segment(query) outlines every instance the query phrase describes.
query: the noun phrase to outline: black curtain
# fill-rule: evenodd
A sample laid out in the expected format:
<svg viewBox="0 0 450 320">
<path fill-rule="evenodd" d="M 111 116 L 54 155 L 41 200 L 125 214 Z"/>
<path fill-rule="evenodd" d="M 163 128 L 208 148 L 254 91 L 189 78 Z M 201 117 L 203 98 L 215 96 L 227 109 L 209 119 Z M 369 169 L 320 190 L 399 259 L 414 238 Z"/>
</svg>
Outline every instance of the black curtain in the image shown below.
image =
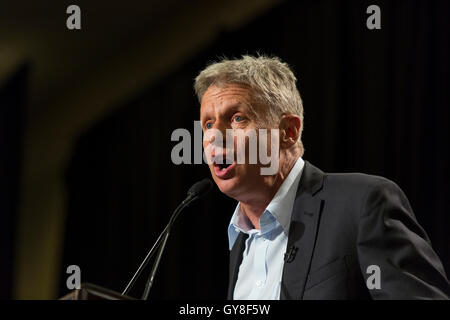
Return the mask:
<svg viewBox="0 0 450 320">
<path fill-rule="evenodd" d="M 28 82 L 29 68 L 26 63 L 17 69 L 5 82 L 0 85 L 0 212 L 1 216 L 0 231 L 0 244 L 2 255 L 2 263 L 0 263 L 0 299 L 11 299 L 13 287 L 15 236 L 17 221 L 16 217 L 19 209 L 21 170 L 22 161 L 23 135 L 23 125 L 25 112 L 26 96 Z"/>
<path fill-rule="evenodd" d="M 449 110 L 450 3 L 446 1 L 287 1 L 238 30 L 222 31 L 213 44 L 131 101 L 126 102 L 115 112 L 92 128 L 79 139 L 67 172 L 68 206 L 64 257 L 61 275 L 61 294 L 67 292 L 65 268 L 72 263 L 81 266 L 83 280 L 121 291 L 168 220 L 171 212 L 182 199 L 191 184 L 210 174 L 206 165 L 173 165 L 170 156 L 172 147 L 171 132 L 177 128 L 186 128 L 193 134 L 193 121 L 199 119 L 199 106 L 192 89 L 193 80 L 206 63 L 220 56 L 235 57 L 248 53 L 261 53 L 278 56 L 292 66 L 299 80 L 298 86 L 304 102 L 305 124 L 303 139 L 306 151 L 303 157 L 326 172 L 361 172 L 384 176 L 396 182 L 407 194 L 420 224 L 424 227 L 449 273 L 450 267 L 449 206 L 445 200 L 450 190 L 448 180 L 450 133 L 448 128 Z M 226 229 L 236 202 L 227 198 L 215 188 L 210 196 L 189 208 L 176 222 L 150 298 L 220 299 L 225 297 L 228 278 L 228 249 Z M 382 30 L 369 30 L 366 26 L 366 7 L 375 3 L 381 8 Z M 132 295 L 138 296 L 143 288 L 143 278 Z"/>
</svg>

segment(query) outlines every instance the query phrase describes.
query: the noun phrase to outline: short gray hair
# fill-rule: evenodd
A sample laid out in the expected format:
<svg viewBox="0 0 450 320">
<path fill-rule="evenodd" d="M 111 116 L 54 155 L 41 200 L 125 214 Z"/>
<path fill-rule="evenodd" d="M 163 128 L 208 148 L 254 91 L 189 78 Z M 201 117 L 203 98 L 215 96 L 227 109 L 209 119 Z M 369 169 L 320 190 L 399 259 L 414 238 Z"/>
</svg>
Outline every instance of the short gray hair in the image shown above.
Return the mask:
<svg viewBox="0 0 450 320">
<path fill-rule="evenodd" d="M 266 114 L 266 120 L 272 125 L 278 123 L 282 115 L 287 114 L 293 114 L 299 116 L 301 120 L 301 124 L 299 140 L 303 154 L 303 145 L 301 141 L 301 136 L 303 128 L 303 109 L 302 100 L 299 92 L 296 86 L 297 79 L 287 64 L 283 62 L 277 57 L 255 56 L 244 55 L 241 59 L 237 59 L 229 60 L 224 58 L 217 62 L 212 63 L 199 73 L 195 80 L 194 88 L 200 104 L 204 94 L 211 85 L 220 87 L 229 84 L 239 84 L 251 87 L 254 98 L 260 103 L 268 108 L 263 110 Z"/>
</svg>

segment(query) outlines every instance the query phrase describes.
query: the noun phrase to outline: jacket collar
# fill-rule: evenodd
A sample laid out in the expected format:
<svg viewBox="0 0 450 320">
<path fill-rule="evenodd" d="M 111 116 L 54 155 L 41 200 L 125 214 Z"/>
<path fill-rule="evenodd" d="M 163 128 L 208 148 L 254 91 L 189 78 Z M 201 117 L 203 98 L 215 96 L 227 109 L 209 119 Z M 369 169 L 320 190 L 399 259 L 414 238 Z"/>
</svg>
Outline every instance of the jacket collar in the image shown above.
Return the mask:
<svg viewBox="0 0 450 320">
<path fill-rule="evenodd" d="M 320 190 L 322 190 L 324 181 L 324 174 L 321 170 L 306 162 L 304 171 L 299 186 L 292 214 L 287 247 L 287 253 L 292 249 L 295 254 L 285 261 L 283 271 L 280 295 L 280 299 L 302 299 L 308 274 L 309 274 L 311 261 L 313 255 L 318 227 L 322 210 L 324 205 L 324 201 L 320 196 Z"/>
</svg>

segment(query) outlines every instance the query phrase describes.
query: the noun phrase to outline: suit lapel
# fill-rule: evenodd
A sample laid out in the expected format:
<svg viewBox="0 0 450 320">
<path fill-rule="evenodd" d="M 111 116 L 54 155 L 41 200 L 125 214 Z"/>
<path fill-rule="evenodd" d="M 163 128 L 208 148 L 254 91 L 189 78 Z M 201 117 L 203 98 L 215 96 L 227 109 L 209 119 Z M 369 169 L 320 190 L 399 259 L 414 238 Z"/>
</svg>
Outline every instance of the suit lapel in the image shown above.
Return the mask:
<svg viewBox="0 0 450 320">
<path fill-rule="evenodd" d="M 235 287 L 238 275 L 239 268 L 243 258 L 243 253 L 245 246 L 245 242 L 249 235 L 240 232 L 238 237 L 235 242 L 231 251 L 230 256 L 229 283 L 227 299 L 232 301 Z"/>
<path fill-rule="evenodd" d="M 317 231 L 320 220 L 320 216 L 324 203 L 317 193 L 323 187 L 323 172 L 305 161 L 305 164 L 294 204 L 289 231 L 287 250 L 292 247 L 296 248 L 296 252 L 295 256 L 284 263 L 281 286 L 280 299 L 302 299 L 308 274 L 310 269 L 311 260 L 315 244 Z"/>
</svg>

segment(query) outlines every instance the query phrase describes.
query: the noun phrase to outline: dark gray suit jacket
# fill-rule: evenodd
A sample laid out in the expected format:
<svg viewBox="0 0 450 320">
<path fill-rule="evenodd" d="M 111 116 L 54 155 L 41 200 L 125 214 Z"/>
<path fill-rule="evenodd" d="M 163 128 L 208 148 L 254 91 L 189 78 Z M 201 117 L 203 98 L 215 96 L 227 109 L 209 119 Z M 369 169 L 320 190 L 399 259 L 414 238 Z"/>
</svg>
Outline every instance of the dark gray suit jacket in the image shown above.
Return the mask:
<svg viewBox="0 0 450 320">
<path fill-rule="evenodd" d="M 432 248 L 428 236 L 417 222 L 406 196 L 398 186 L 385 178 L 361 174 L 327 174 L 305 161 L 305 165 L 297 192 L 292 214 L 287 248 L 296 248 L 296 254 L 285 261 L 283 270 L 280 297 L 282 299 L 450 299 L 450 286 L 439 258 Z M 232 299 L 245 244 L 246 234 L 240 233 L 232 249 L 230 256 L 230 277 L 228 293 L 228 299 Z M 373 271 L 366 269 L 372 265 L 378 266 L 380 271 L 380 288 L 368 289 L 367 282 L 373 283 Z"/>
</svg>

